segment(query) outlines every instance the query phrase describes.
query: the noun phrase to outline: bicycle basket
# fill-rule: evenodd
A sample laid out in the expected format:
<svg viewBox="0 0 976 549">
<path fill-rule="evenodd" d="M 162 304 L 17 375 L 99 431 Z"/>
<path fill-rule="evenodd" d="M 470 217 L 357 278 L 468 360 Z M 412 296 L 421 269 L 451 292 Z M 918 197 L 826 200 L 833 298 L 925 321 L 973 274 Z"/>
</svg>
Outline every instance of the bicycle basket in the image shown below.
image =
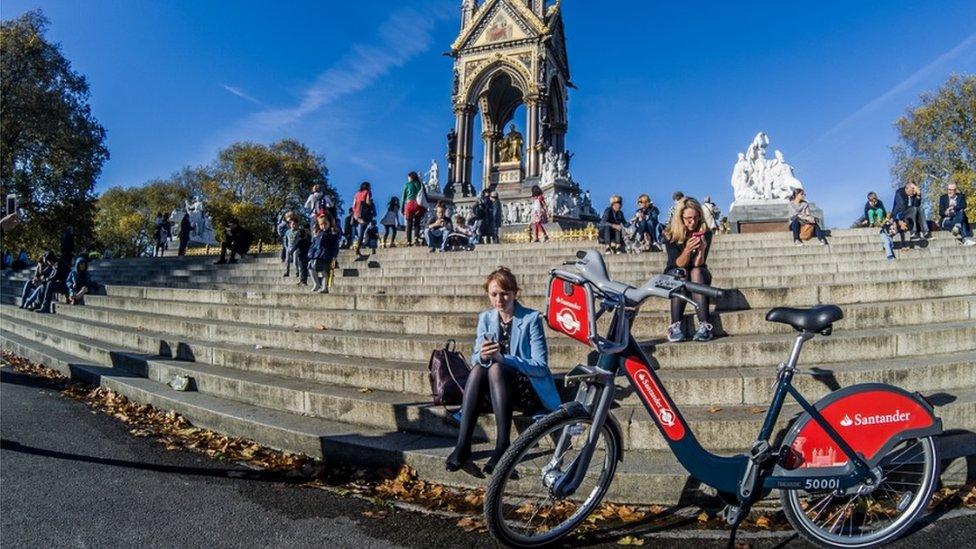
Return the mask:
<svg viewBox="0 0 976 549">
<path fill-rule="evenodd" d="M 558 273 L 553 273 L 550 280 L 546 311 L 546 317 L 549 327 L 587 345 L 593 345 L 592 339 L 596 333 L 596 324 L 593 293 L 587 283 L 576 280 L 560 277 Z"/>
</svg>

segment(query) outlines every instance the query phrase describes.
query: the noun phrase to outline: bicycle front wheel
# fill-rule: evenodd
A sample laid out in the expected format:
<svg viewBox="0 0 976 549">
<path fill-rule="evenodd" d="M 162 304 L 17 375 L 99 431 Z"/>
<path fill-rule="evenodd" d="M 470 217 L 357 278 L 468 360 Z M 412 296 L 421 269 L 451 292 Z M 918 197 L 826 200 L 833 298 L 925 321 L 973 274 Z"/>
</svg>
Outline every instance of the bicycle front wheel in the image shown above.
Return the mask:
<svg viewBox="0 0 976 549">
<path fill-rule="evenodd" d="M 796 530 L 811 542 L 826 547 L 861 548 L 879 546 L 893 541 L 905 532 L 925 509 L 935 487 L 939 471 L 938 452 L 932 437 L 904 440 L 881 459 L 879 466 L 882 481 L 873 486 L 861 485 L 845 491 L 828 491 L 810 492 L 799 490 L 786 490 L 781 492 L 781 501 L 786 517 Z"/>
<path fill-rule="evenodd" d="M 593 455 L 582 482 L 574 494 L 566 498 L 555 498 L 550 489 L 555 479 L 560 477 L 579 454 L 593 430 L 593 420 L 583 412 L 560 409 L 534 424 L 516 439 L 500 460 L 486 491 L 484 510 L 486 522 L 490 532 L 501 542 L 511 547 L 536 547 L 552 543 L 572 532 L 600 503 L 612 481 L 620 454 L 619 442 L 608 425 L 604 425 L 597 436 Z"/>
</svg>

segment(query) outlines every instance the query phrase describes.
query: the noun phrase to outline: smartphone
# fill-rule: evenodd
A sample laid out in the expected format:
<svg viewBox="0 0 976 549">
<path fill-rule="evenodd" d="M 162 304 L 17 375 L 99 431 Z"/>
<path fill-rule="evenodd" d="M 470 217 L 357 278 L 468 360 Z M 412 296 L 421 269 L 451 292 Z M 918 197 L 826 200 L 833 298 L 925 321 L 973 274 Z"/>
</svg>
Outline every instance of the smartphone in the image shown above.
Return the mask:
<svg viewBox="0 0 976 549">
<path fill-rule="evenodd" d="M 497 341 L 497 334 L 493 332 L 486 332 L 484 336 L 484 340 L 487 342 L 493 343 Z"/>
<path fill-rule="evenodd" d="M 18 208 L 18 202 L 16 194 L 8 194 L 6 198 L 6 206 L 4 210 L 5 214 L 11 214 L 17 212 Z"/>
<path fill-rule="evenodd" d="M 692 235 L 693 237 L 702 238 L 704 234 L 704 232 L 694 232 Z"/>
</svg>

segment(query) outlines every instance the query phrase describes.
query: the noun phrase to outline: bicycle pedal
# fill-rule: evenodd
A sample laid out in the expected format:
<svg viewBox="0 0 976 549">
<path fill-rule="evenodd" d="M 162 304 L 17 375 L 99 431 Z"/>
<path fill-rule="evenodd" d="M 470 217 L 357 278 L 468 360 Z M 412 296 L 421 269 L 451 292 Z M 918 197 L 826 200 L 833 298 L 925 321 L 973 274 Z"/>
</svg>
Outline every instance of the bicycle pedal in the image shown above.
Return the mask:
<svg viewBox="0 0 976 549">
<path fill-rule="evenodd" d="M 722 511 L 719 512 L 718 516 L 722 519 L 726 521 L 730 526 L 741 522 L 741 516 L 743 512 L 742 508 L 737 505 L 732 505 L 730 504 L 725 506 Z"/>
</svg>

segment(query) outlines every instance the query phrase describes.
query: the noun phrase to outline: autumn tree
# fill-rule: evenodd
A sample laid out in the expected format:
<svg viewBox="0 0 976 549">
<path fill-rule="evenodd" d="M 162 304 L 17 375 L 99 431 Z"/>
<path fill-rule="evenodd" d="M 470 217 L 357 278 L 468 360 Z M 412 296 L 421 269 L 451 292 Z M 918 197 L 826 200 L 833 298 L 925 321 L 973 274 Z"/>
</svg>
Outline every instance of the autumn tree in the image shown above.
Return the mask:
<svg viewBox="0 0 976 549">
<path fill-rule="evenodd" d="M 211 171 L 212 179 L 204 185 L 204 200 L 220 235 L 226 218 L 235 217 L 255 234 L 255 238 L 269 242 L 275 242 L 274 226 L 285 211 L 299 208 L 313 185 L 319 184 L 327 195 L 338 204 L 338 195 L 328 182 L 328 170 L 323 156 L 315 154 L 299 141 L 286 139 L 270 145 L 243 142 L 235 143 L 220 151 Z"/>
<path fill-rule="evenodd" d="M 154 180 L 140 187 L 121 188 L 117 187 L 109 189 L 100 196 L 95 221 L 95 234 L 99 243 L 118 257 L 129 257 L 145 255 L 152 250 L 156 217 L 161 213 L 168 216 L 174 210 L 183 211 L 185 203 L 191 196 L 190 189 L 174 177 L 168 180 Z"/>
<path fill-rule="evenodd" d="M 0 147 L 0 195 L 16 194 L 30 220 L 4 235 L 4 247 L 25 248 L 35 253 L 43 249 L 56 249 L 60 233 L 69 225 L 74 227 L 78 246 L 83 247 L 91 241 L 94 213 L 94 185 L 109 154 L 104 144 L 105 131 L 92 114 L 89 104 L 89 88 L 85 77 L 72 70 L 59 45 L 48 42 L 44 37 L 49 22 L 40 11 L 32 11 L 18 18 L 0 22 Z"/>
<path fill-rule="evenodd" d="M 953 74 L 940 89 L 933 93 L 922 93 L 919 105 L 912 107 L 895 124 L 899 134 L 899 143 L 892 147 L 893 157 L 892 174 L 898 187 L 910 179 L 921 183 L 924 198 L 931 203 L 937 200 L 949 182 L 956 182 L 961 192 L 968 196 L 967 212 L 970 219 L 976 219 L 976 76 Z"/>
</svg>

